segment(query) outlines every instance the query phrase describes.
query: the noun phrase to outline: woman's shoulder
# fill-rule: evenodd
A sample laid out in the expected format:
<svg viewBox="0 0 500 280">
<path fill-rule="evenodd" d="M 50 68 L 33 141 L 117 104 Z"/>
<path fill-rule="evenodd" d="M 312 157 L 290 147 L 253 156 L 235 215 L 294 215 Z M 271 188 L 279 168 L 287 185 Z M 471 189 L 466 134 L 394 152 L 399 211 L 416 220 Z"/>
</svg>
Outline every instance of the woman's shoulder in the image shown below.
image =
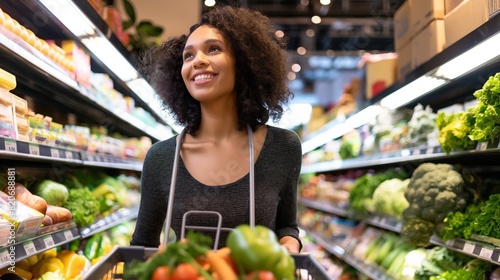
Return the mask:
<svg viewBox="0 0 500 280">
<path fill-rule="evenodd" d="M 269 149 L 266 150 L 271 151 L 282 151 L 294 153 L 294 151 L 301 154 L 302 144 L 300 139 L 298 135 L 294 131 L 287 129 L 268 125 L 268 133 L 267 138 L 265 142 Z"/>
<path fill-rule="evenodd" d="M 289 143 L 289 144 L 301 146 L 301 140 L 300 138 L 295 131 L 288 129 L 268 125 L 268 130 L 269 138 L 272 138 L 273 142 L 282 144 L 285 143 Z"/>
<path fill-rule="evenodd" d="M 159 141 L 153 144 L 149 149 L 147 153 L 146 157 L 155 157 L 159 156 L 163 157 L 167 156 L 175 151 L 176 141 L 176 135 L 173 136 L 167 139 Z"/>
</svg>

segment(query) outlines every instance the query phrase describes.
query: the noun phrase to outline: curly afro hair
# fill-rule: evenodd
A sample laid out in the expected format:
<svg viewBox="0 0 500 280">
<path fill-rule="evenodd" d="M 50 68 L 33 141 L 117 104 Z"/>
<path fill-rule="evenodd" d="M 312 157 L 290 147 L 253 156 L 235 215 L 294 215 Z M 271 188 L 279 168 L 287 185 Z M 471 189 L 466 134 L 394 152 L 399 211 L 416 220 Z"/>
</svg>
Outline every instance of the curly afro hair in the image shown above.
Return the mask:
<svg viewBox="0 0 500 280">
<path fill-rule="evenodd" d="M 207 25 L 217 29 L 227 41 L 232 51 L 235 55 L 235 70 L 236 76 L 235 87 L 238 115 L 239 129 L 243 129 L 248 123 L 254 131 L 258 125 L 266 124 L 270 117 L 275 121 L 279 120 L 284 112 L 283 108 L 293 95 L 288 86 L 286 41 L 284 37 L 280 38 L 275 35 L 276 30 L 270 19 L 259 12 L 241 7 L 224 6 L 215 8 L 203 15 L 199 23 L 192 26 L 189 34 L 171 38 L 159 46 L 152 47 L 144 52 L 140 60 L 140 68 L 142 73 L 156 91 L 178 124 L 186 127 L 188 133 L 195 134 L 201 122 L 201 112 L 199 102 L 190 95 L 182 79 L 181 70 L 183 63 L 182 53 L 189 35 L 200 26 Z"/>
</svg>

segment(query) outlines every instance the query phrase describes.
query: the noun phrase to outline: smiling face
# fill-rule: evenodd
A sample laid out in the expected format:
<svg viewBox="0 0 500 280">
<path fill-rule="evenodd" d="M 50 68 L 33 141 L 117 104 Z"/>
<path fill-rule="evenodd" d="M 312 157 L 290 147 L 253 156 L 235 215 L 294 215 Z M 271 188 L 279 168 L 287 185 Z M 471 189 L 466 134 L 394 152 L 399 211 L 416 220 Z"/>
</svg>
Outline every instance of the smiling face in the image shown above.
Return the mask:
<svg viewBox="0 0 500 280">
<path fill-rule="evenodd" d="M 235 83 L 235 58 L 225 38 L 219 33 L 217 29 L 204 25 L 196 29 L 188 38 L 183 54 L 183 64 L 181 72 L 185 84 L 192 97 L 201 102 L 206 102 L 224 97 L 233 95 Z"/>
</svg>

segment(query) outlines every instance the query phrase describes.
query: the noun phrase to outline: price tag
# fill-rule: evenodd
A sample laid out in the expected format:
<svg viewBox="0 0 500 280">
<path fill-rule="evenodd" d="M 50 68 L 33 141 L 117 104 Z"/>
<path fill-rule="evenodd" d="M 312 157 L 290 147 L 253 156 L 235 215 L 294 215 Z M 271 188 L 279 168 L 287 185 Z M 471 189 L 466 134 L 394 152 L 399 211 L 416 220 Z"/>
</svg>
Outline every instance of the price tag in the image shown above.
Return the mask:
<svg viewBox="0 0 500 280">
<path fill-rule="evenodd" d="M 55 246 L 53 238 L 50 234 L 49 236 L 44 237 L 43 240 L 45 245 L 47 249 L 49 249 Z"/>
<path fill-rule="evenodd" d="M 93 155 L 90 155 L 89 153 L 88 158 L 89 161 L 94 161 L 95 160 Z"/>
<path fill-rule="evenodd" d="M 36 253 L 36 249 L 33 243 L 33 242 L 29 241 L 31 242 L 26 242 L 23 246 L 27 256 L 30 256 L 35 254 Z"/>
<path fill-rule="evenodd" d="M 51 157 L 55 158 L 59 158 L 59 153 L 58 149 L 52 148 L 51 149 Z"/>
<path fill-rule="evenodd" d="M 414 151 L 413 149 L 412 155 L 419 155 L 420 153 L 420 149 L 415 149 Z"/>
<path fill-rule="evenodd" d="M 65 154 L 66 159 L 73 159 L 73 155 L 71 151 L 66 151 Z"/>
<path fill-rule="evenodd" d="M 434 150 L 433 147 L 428 147 L 430 148 L 427 148 L 426 154 L 433 154 Z"/>
<path fill-rule="evenodd" d="M 463 251 L 467 253 L 472 254 L 474 250 L 475 246 L 474 244 L 466 243 L 464 245 Z"/>
<path fill-rule="evenodd" d="M 66 241 L 71 240 L 73 237 L 73 235 L 71 231 L 70 230 L 66 230 L 65 232 L 64 230 L 64 234 Z"/>
<path fill-rule="evenodd" d="M 484 258 L 488 259 L 492 259 L 491 258 L 493 251 L 492 249 L 487 248 L 483 247 L 480 252 L 479 255 Z"/>
<path fill-rule="evenodd" d="M 10 257 L 8 251 L 5 249 L 1 250 L 0 251 L 0 264 L 5 264 L 9 262 L 10 261 Z"/>
<path fill-rule="evenodd" d="M 40 149 L 38 145 L 30 144 L 29 147 L 29 151 L 30 155 L 32 155 L 39 156 L 40 154 Z"/>
<path fill-rule="evenodd" d="M 483 151 L 487 149 L 488 145 L 488 142 L 481 142 L 477 144 L 477 150 Z"/>
<path fill-rule="evenodd" d="M 9 140 L 5 139 L 5 150 L 9 152 L 12 152 L 16 153 L 17 151 L 17 145 L 16 141 L 12 140 Z"/>
</svg>

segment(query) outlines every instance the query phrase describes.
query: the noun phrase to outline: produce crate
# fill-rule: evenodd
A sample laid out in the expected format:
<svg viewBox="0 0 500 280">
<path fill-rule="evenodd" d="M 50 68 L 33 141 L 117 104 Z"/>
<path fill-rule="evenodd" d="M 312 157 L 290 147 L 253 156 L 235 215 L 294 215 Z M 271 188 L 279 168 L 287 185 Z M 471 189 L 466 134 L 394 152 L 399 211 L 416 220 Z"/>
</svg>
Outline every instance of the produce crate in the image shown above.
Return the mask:
<svg viewBox="0 0 500 280">
<path fill-rule="evenodd" d="M 118 265 L 123 265 L 124 269 L 127 270 L 127 264 L 135 259 L 145 261 L 155 253 L 158 251 L 154 248 L 147 248 L 140 246 L 119 246 L 114 248 L 106 257 L 96 264 L 83 276 L 83 280 L 91 280 L 104 279 L 108 280 L 115 279 L 123 279 L 123 275 L 118 270 Z M 296 279 L 325 280 L 329 279 L 329 278 L 325 271 L 314 258 L 307 254 L 292 254 L 293 259 L 295 260 L 297 272 L 296 275 Z"/>
</svg>

